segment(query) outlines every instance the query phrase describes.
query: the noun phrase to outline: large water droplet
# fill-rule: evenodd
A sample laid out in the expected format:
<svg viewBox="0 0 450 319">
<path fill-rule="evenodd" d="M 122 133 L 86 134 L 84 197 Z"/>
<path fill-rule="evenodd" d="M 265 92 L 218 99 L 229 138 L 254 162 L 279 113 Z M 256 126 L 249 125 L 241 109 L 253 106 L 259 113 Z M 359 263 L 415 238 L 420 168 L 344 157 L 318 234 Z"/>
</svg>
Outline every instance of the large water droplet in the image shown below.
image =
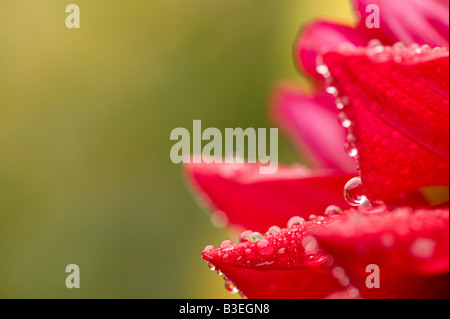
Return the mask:
<svg viewBox="0 0 450 319">
<path fill-rule="evenodd" d="M 301 217 L 297 216 L 294 216 L 288 221 L 287 226 L 289 228 L 291 228 L 295 226 L 299 226 L 305 223 L 305 219 Z"/>
<path fill-rule="evenodd" d="M 359 177 L 354 177 L 356 178 L 353 178 L 347 182 L 344 188 L 344 197 L 348 204 L 352 205 L 353 206 L 359 206 L 366 201 L 367 198 L 364 193 L 361 180 Z"/>
</svg>

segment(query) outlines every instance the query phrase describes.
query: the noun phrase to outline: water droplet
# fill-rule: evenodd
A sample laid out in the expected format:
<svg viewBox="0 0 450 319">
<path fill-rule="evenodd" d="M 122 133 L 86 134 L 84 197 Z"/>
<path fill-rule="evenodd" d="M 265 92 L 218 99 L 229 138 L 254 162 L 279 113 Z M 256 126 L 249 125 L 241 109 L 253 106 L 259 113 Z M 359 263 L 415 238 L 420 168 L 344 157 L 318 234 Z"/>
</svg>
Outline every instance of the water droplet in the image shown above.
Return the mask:
<svg viewBox="0 0 450 319">
<path fill-rule="evenodd" d="M 374 39 L 370 41 L 368 45 L 368 54 L 371 55 L 382 53 L 384 50 L 385 49 L 381 42 L 377 39 Z"/>
<path fill-rule="evenodd" d="M 309 220 L 313 220 L 317 218 L 318 217 L 314 214 L 312 214 L 309 216 Z"/>
<path fill-rule="evenodd" d="M 277 226 L 273 226 L 271 227 L 270 227 L 266 234 L 269 235 L 276 235 L 280 233 L 281 231 L 281 229 Z"/>
<path fill-rule="evenodd" d="M 348 97 L 347 97 L 343 96 L 345 97 L 340 97 L 336 98 L 335 102 L 336 104 L 337 109 L 341 110 L 343 109 L 348 105 L 349 101 Z"/>
<path fill-rule="evenodd" d="M 352 205 L 353 206 L 359 206 L 366 201 L 367 198 L 364 193 L 361 180 L 359 177 L 354 177 L 356 178 L 353 178 L 347 182 L 344 188 L 344 197 L 348 204 Z"/>
<path fill-rule="evenodd" d="M 317 64 L 316 70 L 319 74 L 324 75 L 325 75 L 329 74 L 329 70 L 327 66 L 324 64 L 319 64 L 318 66 Z"/>
<path fill-rule="evenodd" d="M 216 270 L 215 269 L 215 266 L 212 264 L 208 262 L 208 268 L 212 271 Z"/>
<path fill-rule="evenodd" d="M 249 242 L 256 242 L 262 239 L 263 239 L 263 235 L 258 232 L 254 232 L 252 233 L 251 233 L 248 239 Z"/>
<path fill-rule="evenodd" d="M 232 241 L 228 240 L 225 240 L 220 244 L 220 248 L 231 248 L 235 245 L 234 244 Z"/>
<path fill-rule="evenodd" d="M 338 92 L 337 88 L 333 86 L 329 86 L 326 88 L 326 92 L 332 95 L 337 96 Z"/>
<path fill-rule="evenodd" d="M 225 287 L 227 290 L 228 291 L 232 293 L 233 294 L 237 293 L 239 292 L 237 288 L 232 281 L 228 280 L 226 280 L 225 283 Z"/>
<path fill-rule="evenodd" d="M 240 235 L 239 238 L 241 243 L 243 242 L 247 242 L 249 239 L 249 237 L 252 233 L 253 232 L 249 230 L 245 230 L 247 231 L 243 231 Z"/>
<path fill-rule="evenodd" d="M 266 239 L 261 239 L 257 244 L 257 251 L 262 255 L 267 256 L 273 254 L 275 250 L 274 246 Z"/>
<path fill-rule="evenodd" d="M 338 119 L 341 125 L 345 128 L 349 128 L 352 124 L 352 123 L 345 112 L 340 112 L 338 115 Z"/>
<path fill-rule="evenodd" d="M 204 249 L 203 252 L 210 252 L 214 250 L 215 248 L 215 247 L 211 245 L 207 245 Z"/>
<path fill-rule="evenodd" d="M 287 226 L 289 228 L 291 228 L 295 226 L 299 226 L 305 223 L 305 219 L 301 217 L 297 216 L 294 216 L 288 221 Z"/>
<path fill-rule="evenodd" d="M 341 214 L 342 213 L 342 209 L 340 207 L 333 205 L 331 205 L 326 208 L 325 213 L 326 216 L 337 214 Z"/>
<path fill-rule="evenodd" d="M 353 158 L 357 156 L 358 155 L 358 151 L 354 143 L 347 141 L 346 141 L 344 145 L 345 152 L 349 155 L 347 156 L 349 156 Z"/>
</svg>

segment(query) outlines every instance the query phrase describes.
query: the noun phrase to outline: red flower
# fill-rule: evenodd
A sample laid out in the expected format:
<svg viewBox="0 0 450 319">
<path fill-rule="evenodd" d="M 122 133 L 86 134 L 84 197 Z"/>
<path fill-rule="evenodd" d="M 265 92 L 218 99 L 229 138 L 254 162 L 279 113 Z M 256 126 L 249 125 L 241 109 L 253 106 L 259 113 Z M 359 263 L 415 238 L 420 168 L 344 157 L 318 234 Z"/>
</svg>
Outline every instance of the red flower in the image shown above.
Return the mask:
<svg viewBox="0 0 450 319">
<path fill-rule="evenodd" d="M 304 151 L 309 150 L 315 169 L 303 166 L 281 167 L 275 175 L 259 175 L 258 165 L 240 164 L 186 164 L 186 174 L 193 187 L 217 210 L 224 212 L 231 224 L 251 230 L 242 233 L 240 243 L 225 241 L 217 248 L 208 245 L 202 253 L 204 259 L 225 278 L 227 288 L 250 298 L 449 298 L 449 211 L 448 206 L 449 164 L 449 60 L 448 45 L 448 1 L 369 1 L 380 5 L 382 29 L 368 29 L 364 27 L 366 1 L 354 1 L 361 15 L 361 23 L 355 28 L 320 22 L 307 26 L 296 45 L 301 69 L 312 75 L 317 85 L 317 93 L 311 97 L 296 89 L 282 87 L 274 96 L 273 117 Z M 347 203 L 362 204 L 357 211 Z M 352 186 L 345 183 L 357 174 Z M 377 41 L 368 42 L 375 37 L 381 39 L 384 45 Z M 333 122 L 340 119 L 344 129 Z M 347 202 L 342 199 L 345 185 Z M 405 44 L 393 43 L 402 39 Z M 325 97 L 324 90 L 332 95 Z"/>
</svg>

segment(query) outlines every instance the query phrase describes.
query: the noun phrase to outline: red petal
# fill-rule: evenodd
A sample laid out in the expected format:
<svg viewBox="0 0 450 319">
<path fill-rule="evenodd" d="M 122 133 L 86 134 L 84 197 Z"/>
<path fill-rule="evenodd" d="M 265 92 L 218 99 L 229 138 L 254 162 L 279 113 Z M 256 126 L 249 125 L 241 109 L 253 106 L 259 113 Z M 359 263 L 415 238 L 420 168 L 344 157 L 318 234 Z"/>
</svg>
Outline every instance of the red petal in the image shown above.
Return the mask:
<svg viewBox="0 0 450 319">
<path fill-rule="evenodd" d="M 249 241 L 237 244 L 229 241 L 223 242 L 220 248 L 216 249 L 208 245 L 203 252 L 202 257 L 224 276 L 225 280 L 229 281 L 247 298 L 267 299 L 284 298 L 323 298 L 333 293 L 344 289 L 326 265 L 327 256 L 322 252 L 318 250 L 316 241 L 308 235 L 312 230 L 339 220 L 346 219 L 347 215 L 335 215 L 324 218 L 323 216 L 311 221 L 280 230 L 271 230 L 271 234 L 266 234 L 262 239 L 253 242 Z"/>
<path fill-rule="evenodd" d="M 408 208 L 398 208 L 394 211 L 381 214 L 367 215 L 354 215 L 344 222 L 331 225 L 326 228 L 322 228 L 315 234 L 320 246 L 334 257 L 335 263 L 344 269 L 351 282 L 361 293 L 366 298 L 439 298 L 448 297 L 449 245 L 449 209 L 423 210 L 412 211 Z M 366 279 L 372 271 L 366 273 L 366 267 L 372 264 L 378 265 L 380 272 L 380 288 L 367 288 Z"/>
<path fill-rule="evenodd" d="M 437 46 L 448 46 L 449 40 L 449 0 L 419 0 L 403 1 L 399 0 L 395 1 L 389 0 L 354 0 L 356 8 L 359 12 L 361 19 L 358 30 L 366 34 L 372 38 L 382 39 L 385 44 L 392 44 L 398 41 L 402 41 L 408 44 L 416 43 Z M 380 19 L 380 28 L 368 28 L 366 25 L 366 20 L 373 12 L 373 10 L 367 10 L 368 6 L 374 4 L 379 7 Z"/>
<path fill-rule="evenodd" d="M 285 129 L 287 133 L 294 141 L 303 154 L 310 152 L 317 165 L 322 167 L 342 170 L 348 172 L 354 173 L 356 170 L 354 161 L 345 152 L 343 147 L 345 140 L 346 131 L 338 123 L 337 119 L 338 113 L 333 99 L 328 95 L 318 95 L 311 97 L 295 88 L 284 85 L 277 90 L 273 99 L 273 117 L 279 126 Z"/>
<path fill-rule="evenodd" d="M 213 209 L 226 213 L 228 220 L 231 224 L 255 231 L 265 231 L 272 225 L 279 225 L 286 224 L 290 217 L 297 215 L 307 217 L 313 212 L 323 211 L 331 202 L 344 208 L 349 207 L 343 199 L 342 191 L 345 184 L 352 176 L 344 173 L 327 170 L 311 170 L 299 165 L 290 167 L 279 167 L 277 173 L 270 175 L 260 175 L 259 170 L 260 165 L 244 164 L 221 164 L 214 163 L 210 164 L 185 164 L 188 181 L 194 186 L 202 200 L 211 205 Z"/>
<path fill-rule="evenodd" d="M 322 80 L 322 78 L 316 70 L 316 59 L 320 52 L 324 52 L 324 50 L 336 48 L 343 43 L 347 43 L 349 42 L 356 45 L 366 45 L 370 39 L 364 36 L 364 33 L 359 32 L 352 28 L 351 27 L 332 23 L 324 21 L 318 21 L 308 25 L 302 30 L 295 46 L 295 55 L 297 62 L 299 68 L 317 79 Z"/>
<path fill-rule="evenodd" d="M 448 160 L 449 146 L 449 90 L 448 86 L 449 68 L 448 50 L 431 50 L 414 46 L 408 49 L 397 46 L 392 48 L 375 45 L 367 49 L 359 48 L 353 51 L 332 52 L 325 54 L 323 58 L 328 67 L 340 95 L 349 98 L 350 104 L 344 111 L 353 124 L 349 128 L 351 140 L 358 150 L 357 165 L 367 196 L 371 199 L 379 199 L 389 202 L 397 201 L 407 194 L 419 191 L 423 187 L 440 185 L 449 186 L 449 164 Z"/>
</svg>

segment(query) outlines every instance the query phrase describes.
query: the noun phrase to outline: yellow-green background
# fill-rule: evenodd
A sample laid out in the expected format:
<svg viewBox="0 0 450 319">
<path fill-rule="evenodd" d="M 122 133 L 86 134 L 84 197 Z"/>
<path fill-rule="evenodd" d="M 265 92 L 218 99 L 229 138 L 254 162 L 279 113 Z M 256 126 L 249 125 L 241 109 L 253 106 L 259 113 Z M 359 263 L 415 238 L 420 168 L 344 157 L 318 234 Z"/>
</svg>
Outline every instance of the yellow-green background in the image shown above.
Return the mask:
<svg viewBox="0 0 450 319">
<path fill-rule="evenodd" d="M 180 165 L 172 164 L 168 155 L 173 142 L 168 138 L 172 129 L 181 126 L 191 130 L 193 119 L 201 119 L 204 127 L 270 127 L 267 117 L 267 99 L 275 83 L 285 78 L 304 83 L 294 68 L 291 47 L 300 26 L 317 17 L 325 17 L 339 21 L 350 21 L 351 9 L 346 0 L 125 0 L 119 1 L 93 0 L 0 0 L 0 298 L 230 298 L 221 278 L 208 270 L 199 254 L 206 244 L 217 245 L 229 236 L 226 230 L 215 228 L 204 211 L 197 205 L 185 186 Z M 81 28 L 69 30 L 65 26 L 65 6 L 70 3 L 79 4 L 81 12 Z M 71 263 L 79 264 L 81 271 L 81 288 L 69 290 L 65 286 L 65 266 Z M 283 161 L 295 161 L 295 153 L 285 140 L 280 140 L 280 156 Z"/>
</svg>

